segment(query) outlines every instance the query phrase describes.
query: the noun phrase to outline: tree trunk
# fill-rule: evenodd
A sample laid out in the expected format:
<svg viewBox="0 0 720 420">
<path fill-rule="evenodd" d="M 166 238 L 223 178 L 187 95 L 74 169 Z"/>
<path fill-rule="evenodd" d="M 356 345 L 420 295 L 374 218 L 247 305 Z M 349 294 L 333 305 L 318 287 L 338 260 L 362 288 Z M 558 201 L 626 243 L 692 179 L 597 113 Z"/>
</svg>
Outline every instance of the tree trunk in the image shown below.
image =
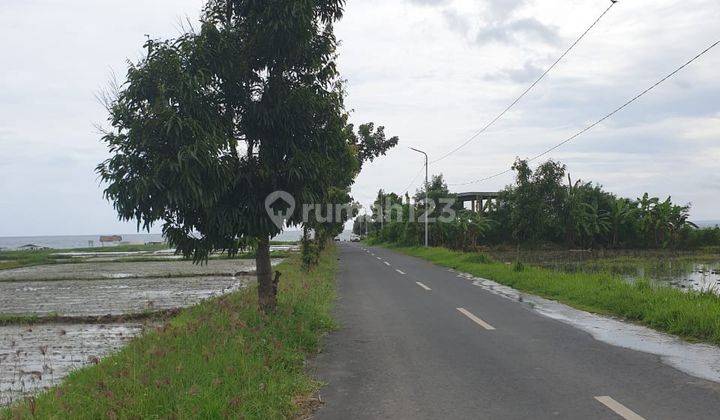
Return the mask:
<svg viewBox="0 0 720 420">
<path fill-rule="evenodd" d="M 279 280 L 279 275 L 273 280 L 272 273 L 272 268 L 270 256 L 270 246 L 268 237 L 263 237 L 258 239 L 258 243 L 256 253 L 256 264 L 258 287 L 259 308 L 266 314 L 270 314 L 275 311 L 277 302 L 277 280 Z"/>
</svg>

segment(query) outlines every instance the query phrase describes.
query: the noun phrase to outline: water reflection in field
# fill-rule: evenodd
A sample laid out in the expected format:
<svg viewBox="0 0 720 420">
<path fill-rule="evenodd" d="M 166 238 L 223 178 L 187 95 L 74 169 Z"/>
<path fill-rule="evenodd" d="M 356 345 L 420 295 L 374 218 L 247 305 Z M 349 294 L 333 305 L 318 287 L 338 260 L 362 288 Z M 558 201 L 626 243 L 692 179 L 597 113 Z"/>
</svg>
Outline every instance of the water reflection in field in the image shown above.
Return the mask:
<svg viewBox="0 0 720 420">
<path fill-rule="evenodd" d="M 708 291 L 720 294 L 720 255 L 705 253 L 677 253 L 657 251 L 533 251 L 521 253 L 521 260 L 532 265 L 564 272 L 609 273 L 621 276 L 629 281 L 646 280 L 656 284 L 669 286 L 685 290 Z M 514 261 L 517 257 L 517 253 L 494 253 L 494 257 L 503 261 Z"/>
</svg>

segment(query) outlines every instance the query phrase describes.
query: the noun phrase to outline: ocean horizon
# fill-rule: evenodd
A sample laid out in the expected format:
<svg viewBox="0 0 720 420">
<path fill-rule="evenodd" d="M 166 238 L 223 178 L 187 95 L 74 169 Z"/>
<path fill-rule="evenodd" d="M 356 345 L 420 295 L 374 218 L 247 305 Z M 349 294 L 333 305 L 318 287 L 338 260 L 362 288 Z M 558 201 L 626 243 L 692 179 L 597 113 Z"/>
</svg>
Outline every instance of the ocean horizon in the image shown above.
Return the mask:
<svg viewBox="0 0 720 420">
<path fill-rule="evenodd" d="M 100 241 L 100 237 L 105 235 L 62 235 L 28 236 L 0 237 L 0 249 L 9 250 L 17 249 L 24 246 L 29 245 L 54 249 L 65 249 L 102 247 Z M 123 234 L 122 237 L 122 244 L 144 244 L 152 242 L 164 242 L 164 238 L 162 234 Z M 300 241 L 302 232 L 298 230 L 289 230 L 282 233 L 273 239 L 277 241 Z M 340 236 L 345 239 L 349 239 L 350 232 L 346 231 Z M 107 244 L 106 247 L 114 246 L 117 244 Z"/>
</svg>

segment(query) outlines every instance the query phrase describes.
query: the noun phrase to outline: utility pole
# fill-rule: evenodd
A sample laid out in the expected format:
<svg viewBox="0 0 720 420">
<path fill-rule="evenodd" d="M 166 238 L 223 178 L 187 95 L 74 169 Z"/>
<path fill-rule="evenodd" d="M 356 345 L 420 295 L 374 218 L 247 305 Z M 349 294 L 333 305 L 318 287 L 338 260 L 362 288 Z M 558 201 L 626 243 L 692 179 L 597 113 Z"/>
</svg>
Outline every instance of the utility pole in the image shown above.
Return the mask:
<svg viewBox="0 0 720 420">
<path fill-rule="evenodd" d="M 428 182 L 429 169 L 428 171 L 429 161 L 428 156 L 426 152 L 413 148 L 409 148 L 412 150 L 419 153 L 423 154 L 425 158 L 425 248 L 429 247 L 429 225 L 428 221 L 429 213 L 428 215 L 429 207 L 429 180 Z"/>
<path fill-rule="evenodd" d="M 379 213 L 381 225 L 381 231 L 384 230 L 384 221 L 385 221 L 383 205 L 384 207 L 384 195 L 381 191 L 378 198 L 379 200 Z"/>
</svg>

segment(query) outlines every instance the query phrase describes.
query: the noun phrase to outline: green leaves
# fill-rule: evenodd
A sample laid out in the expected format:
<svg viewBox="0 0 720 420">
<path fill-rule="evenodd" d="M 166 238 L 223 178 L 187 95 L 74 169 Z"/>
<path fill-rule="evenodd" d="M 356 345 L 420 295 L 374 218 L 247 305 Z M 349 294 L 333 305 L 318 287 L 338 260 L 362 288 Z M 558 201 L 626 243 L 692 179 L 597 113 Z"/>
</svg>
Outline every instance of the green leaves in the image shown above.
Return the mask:
<svg viewBox="0 0 720 420">
<path fill-rule="evenodd" d="M 110 109 L 109 121 L 114 129 L 102 138 L 113 155 L 96 169 L 106 187 L 105 196 L 113 202 L 121 220 L 137 220 L 138 226 L 147 229 L 160 222 L 168 239 L 184 254 L 200 262 L 214 250 L 235 251 L 246 238 L 271 236 L 280 233 L 263 208 L 265 197 L 277 190 L 287 191 L 297 199 L 300 210 L 306 199 L 325 199 L 335 187 L 346 189 L 351 185 L 364 158 L 353 151 L 357 138 L 349 135 L 341 85 L 334 60 L 336 44 L 332 24 L 342 16 L 343 0 L 212 0 L 207 3 L 200 29 L 166 41 L 147 41 L 148 56 L 128 69 L 127 80 Z M 372 133 L 372 144 L 367 146 L 370 156 L 377 157 L 391 147 L 382 130 Z M 289 223 L 301 223 L 299 209 Z"/>
</svg>

